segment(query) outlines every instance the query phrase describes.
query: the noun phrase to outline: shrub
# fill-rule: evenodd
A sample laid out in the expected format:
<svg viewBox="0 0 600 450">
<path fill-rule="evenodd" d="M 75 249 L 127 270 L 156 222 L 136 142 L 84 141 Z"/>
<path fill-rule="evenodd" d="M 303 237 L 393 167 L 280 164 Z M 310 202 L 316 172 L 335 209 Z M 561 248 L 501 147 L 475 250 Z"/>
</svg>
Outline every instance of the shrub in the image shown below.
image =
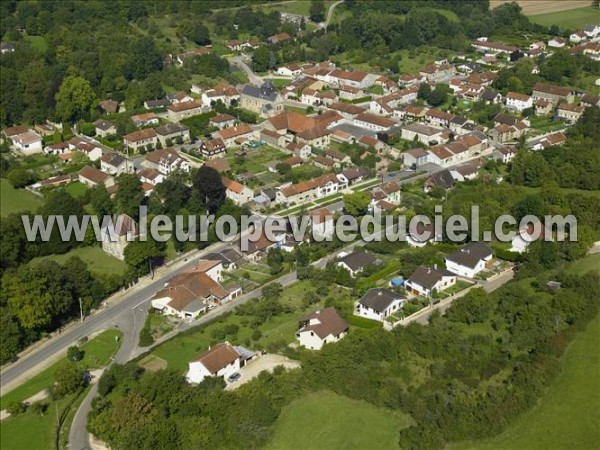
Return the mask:
<svg viewBox="0 0 600 450">
<path fill-rule="evenodd" d="M 11 402 L 7 407 L 7 412 L 12 415 L 14 416 L 22 414 L 27 411 L 27 406 L 25 403 L 21 402 Z"/>
</svg>

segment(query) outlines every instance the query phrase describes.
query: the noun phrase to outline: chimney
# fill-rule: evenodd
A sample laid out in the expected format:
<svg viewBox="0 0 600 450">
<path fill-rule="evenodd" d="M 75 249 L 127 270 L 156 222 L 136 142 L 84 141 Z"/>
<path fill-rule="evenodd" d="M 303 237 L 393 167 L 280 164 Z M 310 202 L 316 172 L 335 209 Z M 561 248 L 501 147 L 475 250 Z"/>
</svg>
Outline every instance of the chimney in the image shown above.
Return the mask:
<svg viewBox="0 0 600 450">
<path fill-rule="evenodd" d="M 377 294 L 379 296 L 383 295 L 382 294 L 382 292 L 380 289 Z"/>
<path fill-rule="evenodd" d="M 434 269 L 437 270 L 437 263 L 434 264 Z"/>
<path fill-rule="evenodd" d="M 427 274 L 430 274 L 431 273 L 431 269 L 429 266 L 427 269 Z"/>
</svg>

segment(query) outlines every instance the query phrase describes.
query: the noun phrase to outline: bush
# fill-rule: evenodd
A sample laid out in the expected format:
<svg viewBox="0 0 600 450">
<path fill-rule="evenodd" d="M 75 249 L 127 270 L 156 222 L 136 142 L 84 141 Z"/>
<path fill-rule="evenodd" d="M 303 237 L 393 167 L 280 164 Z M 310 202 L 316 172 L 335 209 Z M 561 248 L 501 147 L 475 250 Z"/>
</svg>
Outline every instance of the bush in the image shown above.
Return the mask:
<svg viewBox="0 0 600 450">
<path fill-rule="evenodd" d="M 140 348 L 141 347 L 147 347 L 153 344 L 154 343 L 154 339 L 150 331 L 149 323 L 147 322 L 144 326 L 140 332 L 139 341 Z"/>
<path fill-rule="evenodd" d="M 262 331 L 261 333 L 260 329 L 255 329 L 252 334 L 251 337 L 251 339 L 254 341 L 258 341 L 262 336 Z"/>
<path fill-rule="evenodd" d="M 7 407 L 7 412 L 12 415 L 15 416 L 25 413 L 27 410 L 27 406 L 25 403 L 21 402 L 11 402 Z"/>
<path fill-rule="evenodd" d="M 77 362 L 82 360 L 84 356 L 85 352 L 82 350 L 77 346 L 72 346 L 68 348 L 67 354 L 67 358 L 72 361 Z"/>
<path fill-rule="evenodd" d="M 33 414 L 43 416 L 46 412 L 48 408 L 48 404 L 43 402 L 36 402 L 30 406 L 29 411 Z"/>
</svg>

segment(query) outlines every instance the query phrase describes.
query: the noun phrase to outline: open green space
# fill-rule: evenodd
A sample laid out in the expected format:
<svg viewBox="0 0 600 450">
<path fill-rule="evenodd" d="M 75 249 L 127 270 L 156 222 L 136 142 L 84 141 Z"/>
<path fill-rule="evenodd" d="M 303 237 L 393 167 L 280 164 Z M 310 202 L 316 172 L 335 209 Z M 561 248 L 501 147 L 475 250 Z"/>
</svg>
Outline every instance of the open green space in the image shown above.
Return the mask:
<svg viewBox="0 0 600 450">
<path fill-rule="evenodd" d="M 26 35 L 28 36 L 24 36 L 24 39 L 30 42 L 32 48 L 37 51 L 41 53 L 45 53 L 48 47 L 48 44 L 46 40 L 43 36 L 34 36 Z"/>
<path fill-rule="evenodd" d="M 399 430 L 410 425 L 411 418 L 399 413 L 387 411 L 363 401 L 354 400 L 328 391 L 323 391 L 310 394 L 293 402 L 284 408 L 275 425 L 274 435 L 267 449 L 389 449 L 398 448 L 398 434 Z"/>
<path fill-rule="evenodd" d="M 110 362 L 110 358 L 117 352 L 120 342 L 115 339 L 123 334 L 119 330 L 109 329 L 82 345 L 81 348 L 84 352 L 84 357 L 80 363 L 82 367 L 93 369 L 105 366 Z M 39 373 L 21 385 L 0 398 L 0 408 L 3 409 L 9 404 L 16 401 L 23 401 L 45 389 L 52 384 L 55 372 L 59 367 L 67 362 L 65 357 Z"/>
<path fill-rule="evenodd" d="M 278 90 L 283 88 L 291 84 L 292 80 L 293 79 L 283 78 L 269 78 L 264 81 L 266 81 L 271 82 Z"/>
<path fill-rule="evenodd" d="M 597 254 L 589 255 L 582 259 L 577 261 L 568 267 L 567 272 L 574 274 L 582 275 L 588 272 L 593 271 L 600 273 L 600 253 L 595 253 Z"/>
<path fill-rule="evenodd" d="M 245 157 L 238 157 L 234 156 L 235 150 L 233 147 L 228 150 L 227 158 L 233 171 L 236 173 L 250 172 L 255 173 L 259 173 L 267 170 L 265 165 L 270 162 L 284 159 L 288 157 L 288 154 L 267 145 L 263 145 L 255 149 L 249 151 Z"/>
<path fill-rule="evenodd" d="M 578 30 L 582 28 L 587 24 L 600 23 L 600 9 L 589 6 L 591 7 L 580 8 L 563 11 L 531 16 L 528 17 L 531 22 L 537 23 L 549 27 L 553 25 L 572 30 Z"/>
<path fill-rule="evenodd" d="M 89 188 L 84 184 L 78 181 L 76 181 L 69 184 L 65 187 L 65 190 L 73 197 L 77 199 L 83 197 Z"/>
<path fill-rule="evenodd" d="M 79 257 L 87 264 L 88 268 L 91 272 L 109 275 L 122 275 L 125 271 L 126 267 L 125 263 L 106 253 L 98 246 L 90 246 L 86 247 L 78 247 L 64 254 L 58 255 L 52 255 L 34 258 L 29 264 L 35 264 L 43 260 L 52 260 L 60 264 L 64 264 L 70 257 Z"/>
<path fill-rule="evenodd" d="M 15 189 L 8 180 L 3 178 L 4 179 L 0 179 L 0 212 L 1 216 L 6 216 L 12 213 L 27 212 L 33 212 L 40 206 L 43 204 L 43 199 L 32 193 L 24 189 Z"/>
<path fill-rule="evenodd" d="M 600 408 L 600 351 L 600 316 L 591 321 L 586 330 L 579 335 L 564 355 L 562 361 L 562 373 L 550 386 L 546 394 L 535 408 L 523 416 L 500 435 L 488 441 L 457 445 L 456 448 L 481 450 L 490 449 L 558 449 L 562 448 L 583 449 L 597 448 L 600 437 L 600 418 L 597 413 Z"/>
</svg>

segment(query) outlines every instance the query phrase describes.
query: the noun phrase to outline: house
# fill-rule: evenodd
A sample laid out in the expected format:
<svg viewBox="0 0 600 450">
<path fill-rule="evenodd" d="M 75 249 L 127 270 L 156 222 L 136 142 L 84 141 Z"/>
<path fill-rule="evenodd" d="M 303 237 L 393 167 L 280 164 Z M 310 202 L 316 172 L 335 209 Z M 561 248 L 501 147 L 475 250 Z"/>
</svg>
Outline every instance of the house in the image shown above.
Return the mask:
<svg viewBox="0 0 600 450">
<path fill-rule="evenodd" d="M 277 74 L 290 77 L 299 75 L 302 71 L 302 67 L 300 65 L 296 64 L 288 64 L 288 65 L 280 67 L 277 70 Z"/>
<path fill-rule="evenodd" d="M 359 183 L 365 180 L 370 175 L 369 170 L 363 167 L 358 167 L 354 166 L 346 169 L 339 174 L 338 175 L 338 179 L 347 186 L 350 186 L 354 184 Z"/>
<path fill-rule="evenodd" d="M 277 114 L 284 110 L 283 99 L 272 83 L 264 82 L 260 87 L 249 84 L 244 85 L 241 92 L 240 99 L 240 107 L 251 111 L 263 116 L 269 116 Z"/>
<path fill-rule="evenodd" d="M 435 292 L 443 291 L 456 283 L 456 275 L 446 269 L 438 268 L 436 264 L 432 267 L 419 266 L 416 269 L 406 281 L 405 286 L 407 292 L 419 296 L 432 297 Z"/>
<path fill-rule="evenodd" d="M 435 187 L 441 188 L 445 190 L 451 189 L 454 185 L 455 181 L 451 174 L 449 170 L 446 169 L 435 173 L 426 178 L 424 185 L 424 192 L 429 193 Z"/>
<path fill-rule="evenodd" d="M 348 85 L 343 84 L 338 86 L 337 90 L 338 96 L 341 99 L 351 101 L 366 97 L 365 96 L 365 91 L 362 89 Z"/>
<path fill-rule="evenodd" d="M 197 100 L 190 100 L 170 105 L 167 108 L 167 113 L 168 119 L 174 122 L 178 122 L 183 119 L 197 115 L 202 114 L 203 110 L 203 106 L 201 102 Z"/>
<path fill-rule="evenodd" d="M 585 94 L 581 97 L 580 101 L 580 105 L 587 108 L 588 107 L 596 106 L 600 107 L 600 95 L 586 94 Z"/>
<path fill-rule="evenodd" d="M 214 169 L 221 173 L 230 172 L 231 168 L 228 161 L 225 157 L 214 157 L 216 158 L 208 159 L 205 163 L 205 165 Z"/>
<path fill-rule="evenodd" d="M 130 116 L 132 121 L 136 127 L 145 127 L 159 124 L 159 119 L 155 113 L 150 112 L 148 113 Z"/>
<path fill-rule="evenodd" d="M 189 96 L 186 92 L 182 91 L 178 91 L 178 92 L 166 94 L 166 98 L 170 103 L 171 104 L 175 104 L 189 101 L 193 100 L 193 97 Z"/>
<path fill-rule="evenodd" d="M 486 89 L 481 95 L 480 99 L 486 104 L 498 104 L 502 102 L 502 95 L 498 92 Z"/>
<path fill-rule="evenodd" d="M 366 112 L 362 112 L 354 117 L 353 124 L 359 127 L 378 132 L 388 131 L 391 128 L 398 124 L 396 121 L 388 118 Z"/>
<path fill-rule="evenodd" d="M 506 100 L 506 106 L 507 108 L 516 110 L 520 112 L 524 110 L 533 106 L 533 100 L 531 96 L 524 94 L 513 92 L 509 92 L 505 98 Z"/>
<path fill-rule="evenodd" d="M 355 305 L 354 315 L 382 322 L 389 316 L 401 310 L 407 300 L 400 294 L 388 289 L 382 288 L 375 288 L 370 290 L 365 294 L 361 298 Z"/>
<path fill-rule="evenodd" d="M 254 192 L 246 186 L 241 184 L 236 181 L 223 177 L 222 182 L 226 189 L 226 197 L 232 200 L 235 204 L 240 205 L 246 204 L 252 200 L 254 196 Z"/>
<path fill-rule="evenodd" d="M 235 125 L 237 119 L 235 117 L 228 114 L 218 114 L 210 119 L 209 124 L 220 129 L 226 128 Z"/>
<path fill-rule="evenodd" d="M 269 44 L 274 45 L 287 42 L 292 40 L 291 36 L 287 33 L 286 32 L 282 32 L 275 35 L 271 36 L 266 39 Z"/>
<path fill-rule="evenodd" d="M 327 149 L 325 153 L 326 157 L 332 159 L 335 163 L 340 164 L 346 164 L 351 162 L 351 157 L 339 151 L 332 149 Z"/>
<path fill-rule="evenodd" d="M 401 127 L 401 138 L 411 141 L 418 141 L 425 145 L 428 145 L 440 143 L 443 139 L 441 136 L 444 130 L 419 123 L 410 123 L 412 124 L 405 125 Z"/>
<path fill-rule="evenodd" d="M 337 260 L 337 266 L 346 269 L 352 277 L 354 277 L 363 271 L 367 267 L 373 265 L 382 265 L 381 261 L 371 254 L 363 251 L 356 251 L 346 254 L 343 252 Z"/>
<path fill-rule="evenodd" d="M 570 42 L 575 43 L 579 43 L 584 41 L 588 39 L 588 35 L 585 32 L 581 31 L 577 31 L 579 32 L 572 33 L 569 37 Z"/>
<path fill-rule="evenodd" d="M 272 237 L 275 239 L 270 239 L 267 235 L 264 229 L 261 229 L 260 234 L 255 241 L 249 240 L 247 250 L 244 251 L 246 258 L 251 261 L 258 261 L 264 257 L 270 249 L 282 246 L 282 245 L 286 238 L 286 234 L 283 232 L 277 232 L 276 230 L 272 230 Z"/>
<path fill-rule="evenodd" d="M 134 171 L 133 162 L 129 160 L 123 156 L 115 152 L 108 152 L 100 158 L 101 164 L 101 170 L 111 175 L 116 176 L 126 173 L 130 173 Z"/>
<path fill-rule="evenodd" d="M 156 169 L 161 173 L 166 176 L 175 171 L 180 170 L 184 172 L 190 172 L 190 163 L 185 159 L 173 148 L 166 148 L 164 149 L 158 149 L 146 154 L 142 164 L 144 167 Z"/>
<path fill-rule="evenodd" d="M 347 103 L 337 102 L 333 102 L 329 107 L 329 109 L 338 112 L 343 118 L 351 119 L 355 116 L 361 113 L 365 113 L 365 109 L 357 105 Z"/>
<path fill-rule="evenodd" d="M 460 249 L 446 256 L 446 268 L 451 272 L 463 277 L 474 278 L 476 274 L 484 270 L 487 262 L 491 260 L 493 256 L 492 250 L 483 242 L 472 242 Z"/>
<path fill-rule="evenodd" d="M 534 106 L 535 110 L 535 114 L 538 116 L 544 116 L 549 115 L 553 108 L 553 103 L 545 99 L 538 99 L 537 101 L 536 99 Z"/>
<path fill-rule="evenodd" d="M 588 24 L 583 28 L 583 32 L 590 38 L 594 38 L 600 35 L 600 24 L 595 23 L 597 24 Z"/>
<path fill-rule="evenodd" d="M 558 48 L 562 48 L 565 46 L 566 42 L 562 37 L 554 37 L 548 41 L 548 45 L 549 47 Z"/>
<path fill-rule="evenodd" d="M 203 156 L 210 159 L 220 157 L 226 155 L 226 146 L 224 142 L 221 138 L 215 138 L 217 139 L 202 140 L 199 146 L 199 151 L 201 154 Z"/>
<path fill-rule="evenodd" d="M 311 146 L 320 147 L 324 147 L 329 146 L 331 133 L 327 127 L 343 119 L 338 113 L 332 111 L 328 111 L 316 117 L 309 117 L 295 112 L 285 111 L 268 119 L 264 124 L 263 131 L 270 130 L 282 135 L 286 135 L 286 141 L 297 141 Z"/>
<path fill-rule="evenodd" d="M 165 178 L 164 174 L 161 174 L 158 170 L 151 168 L 144 168 L 137 172 L 138 176 L 143 183 L 147 183 L 153 186 L 161 183 Z"/>
<path fill-rule="evenodd" d="M 124 260 L 124 250 L 130 241 L 134 240 L 139 234 L 139 227 L 133 218 L 125 214 L 121 214 L 114 219 L 112 223 L 108 224 L 101 229 L 102 241 L 102 247 L 103 251 L 120 260 Z"/>
<path fill-rule="evenodd" d="M 241 138 L 248 140 L 253 139 L 255 135 L 253 130 L 247 123 L 243 123 L 238 125 L 222 129 L 214 133 L 213 136 L 215 138 L 220 139 L 225 143 L 226 147 L 231 146 L 236 144 L 236 140 L 238 140 Z"/>
<path fill-rule="evenodd" d="M 564 120 L 570 124 L 574 124 L 580 119 L 582 115 L 585 110 L 585 106 L 571 104 L 567 103 L 560 103 L 556 110 L 556 118 Z"/>
<path fill-rule="evenodd" d="M 224 84 L 219 84 L 212 89 L 206 91 L 202 93 L 202 102 L 203 106 L 208 107 L 219 101 L 228 107 L 233 102 L 238 102 L 240 99 L 240 94 L 236 87 L 230 85 Z"/>
<path fill-rule="evenodd" d="M 186 380 L 190 383 L 197 384 L 202 382 L 207 377 L 221 377 L 226 380 L 232 375 L 240 370 L 250 360 L 254 358 L 255 354 L 249 350 L 239 346 L 233 346 L 226 342 L 213 346 L 189 363 L 189 367 L 186 376 Z"/>
<path fill-rule="evenodd" d="M 539 82 L 534 85 L 532 94 L 532 98 L 537 101 L 539 99 L 545 99 L 555 105 L 562 101 L 569 103 L 573 103 L 574 99 L 574 94 L 571 88 L 552 85 Z"/>
<path fill-rule="evenodd" d="M 162 98 L 164 99 L 149 100 L 145 101 L 144 104 L 144 108 L 148 110 L 149 109 L 162 109 L 167 107 L 172 104 L 171 103 L 167 98 Z"/>
<path fill-rule="evenodd" d="M 511 146 L 504 145 L 497 148 L 498 160 L 505 164 L 509 164 L 514 158 L 516 155 L 517 151 L 515 147 Z"/>
<path fill-rule="evenodd" d="M 386 147 L 386 144 L 373 136 L 365 135 L 358 139 L 357 143 L 362 147 L 367 148 L 374 148 L 379 153 L 383 151 Z"/>
<path fill-rule="evenodd" d="M 240 295 L 242 291 L 238 286 L 229 290 L 221 286 L 217 278 L 212 278 L 223 270 L 222 262 L 215 260 L 202 260 L 192 269 L 174 276 L 166 283 L 164 288 L 156 293 L 151 300 L 152 307 L 163 314 L 175 316 L 181 319 L 193 320 L 199 315 L 211 309 L 216 305 L 227 301 Z"/>
<path fill-rule="evenodd" d="M 295 184 L 286 185 L 277 189 L 276 200 L 278 203 L 297 204 L 301 204 L 307 201 L 324 197 L 336 193 L 340 190 L 340 182 L 335 174 L 327 174 L 316 178 Z"/>
<path fill-rule="evenodd" d="M 407 244 L 412 247 L 423 247 L 430 243 L 434 244 L 442 240 L 442 233 L 436 231 L 434 224 L 431 223 L 425 224 L 419 221 L 416 225 L 414 229 L 409 229 L 405 236 Z"/>
<path fill-rule="evenodd" d="M 37 134 L 31 131 L 25 131 L 27 132 L 11 137 L 14 148 L 25 155 L 30 155 L 43 152 L 42 138 Z"/>
<path fill-rule="evenodd" d="M 401 185 L 394 181 L 391 181 L 374 188 L 371 192 L 371 210 L 375 205 L 375 204 L 381 201 L 384 201 L 391 204 L 396 206 L 401 203 Z"/>
<path fill-rule="evenodd" d="M 224 270 L 235 270 L 239 264 L 242 259 L 242 255 L 234 248 L 227 248 L 227 249 L 217 252 L 206 255 L 206 259 L 209 260 L 220 261 Z"/>
<path fill-rule="evenodd" d="M 431 109 L 426 112 L 424 118 L 426 123 L 431 126 L 445 128 L 449 127 L 451 121 L 455 116 L 450 113 L 435 109 Z"/>
<path fill-rule="evenodd" d="M 427 80 L 427 82 L 436 83 L 448 79 L 456 74 L 456 69 L 454 65 L 446 63 L 441 64 L 434 64 L 423 67 L 420 71 L 419 75 Z"/>
<path fill-rule="evenodd" d="M 303 159 L 309 158 L 312 154 L 311 146 L 305 143 L 292 142 L 285 147 L 288 151 L 292 152 L 294 155 Z"/>
<path fill-rule="evenodd" d="M 373 85 L 377 76 L 360 70 L 347 71 L 339 69 L 335 69 L 326 76 L 326 82 L 336 85 L 339 87 L 346 86 L 361 89 L 367 89 Z"/>
<path fill-rule="evenodd" d="M 12 53 L 14 52 L 16 48 L 15 44 L 14 44 L 10 42 L 1 42 L 0 45 L 0 54 L 4 55 L 5 54 Z"/>
<path fill-rule="evenodd" d="M 527 146 L 535 150 L 543 150 L 552 146 L 561 145 L 565 143 L 567 139 L 566 135 L 562 132 L 556 132 L 545 136 L 545 137 L 528 142 Z"/>
<path fill-rule="evenodd" d="M 174 60 L 175 64 L 182 66 L 184 63 L 185 59 L 192 57 L 196 57 L 206 55 L 211 53 L 211 48 L 207 46 L 203 47 L 195 48 L 191 50 L 177 55 Z"/>
<path fill-rule="evenodd" d="M 99 185 L 103 185 L 108 188 L 109 187 L 114 186 L 115 182 L 113 177 L 107 173 L 90 166 L 85 166 L 79 171 L 78 176 L 78 180 L 83 184 L 89 187 L 93 187 Z"/>
<path fill-rule="evenodd" d="M 103 111 L 104 113 L 109 114 L 117 113 L 119 109 L 119 102 L 118 102 L 114 100 L 107 99 L 107 100 L 100 101 L 99 105 L 99 109 Z"/>
<path fill-rule="evenodd" d="M 343 319 L 339 315 L 334 307 L 327 307 L 329 308 L 320 309 L 306 315 L 300 319 L 298 329 L 296 333 L 296 338 L 301 346 L 308 349 L 319 350 L 327 343 L 336 342 L 343 338 L 346 334 L 349 328 L 348 323 Z"/>
<path fill-rule="evenodd" d="M 495 54 L 500 53 L 510 54 L 518 50 L 518 48 L 514 46 L 488 41 L 487 38 L 479 38 L 471 43 L 471 46 L 477 50 L 482 52 Z"/>
<path fill-rule="evenodd" d="M 151 129 L 143 129 L 123 136 L 123 142 L 126 147 L 136 152 L 141 148 L 149 149 L 153 148 L 157 145 L 158 141 L 158 136 L 155 130 L 150 128 Z"/>
<path fill-rule="evenodd" d="M 117 129 L 114 123 L 103 119 L 100 119 L 94 122 L 96 136 L 103 137 L 110 135 L 117 134 Z"/>
<path fill-rule="evenodd" d="M 418 148 L 414 148 L 402 153 L 402 158 L 404 166 L 415 168 L 420 166 L 429 162 L 429 152 L 419 146 Z"/>
<path fill-rule="evenodd" d="M 332 237 L 334 233 L 335 229 L 335 225 L 333 215 L 327 208 L 323 207 L 312 211 L 308 213 L 308 215 L 311 221 L 312 233 L 314 237 L 319 238 Z"/>
<path fill-rule="evenodd" d="M 174 144 L 173 142 L 181 143 L 186 142 L 190 140 L 190 132 L 188 128 L 184 126 L 177 123 L 168 123 L 155 129 L 158 139 L 162 145 L 167 147 Z"/>
</svg>

